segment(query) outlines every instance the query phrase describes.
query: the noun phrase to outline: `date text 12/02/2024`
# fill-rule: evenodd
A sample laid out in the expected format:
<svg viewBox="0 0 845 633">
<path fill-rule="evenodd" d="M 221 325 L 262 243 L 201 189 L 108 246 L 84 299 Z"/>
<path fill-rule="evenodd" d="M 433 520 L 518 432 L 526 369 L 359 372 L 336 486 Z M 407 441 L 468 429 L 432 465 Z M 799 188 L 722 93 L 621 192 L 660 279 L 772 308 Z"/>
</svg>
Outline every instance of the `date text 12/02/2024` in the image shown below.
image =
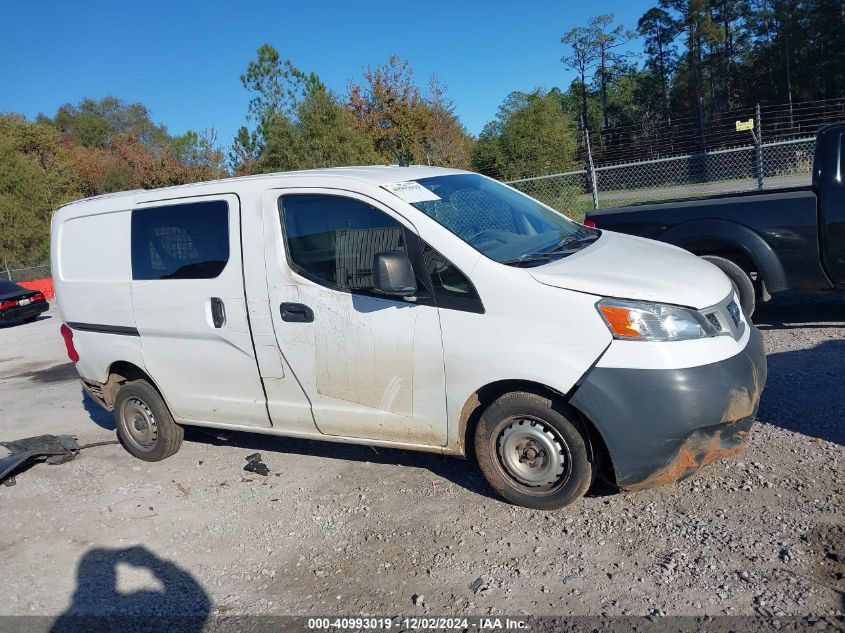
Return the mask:
<svg viewBox="0 0 845 633">
<path fill-rule="evenodd" d="M 351 618 L 308 618 L 308 628 L 318 630 L 355 630 L 378 629 L 388 630 L 394 628 L 405 630 L 465 630 L 470 629 L 483 630 L 520 630 L 526 628 L 526 622 L 520 619 L 488 617 L 474 619 L 466 618 L 431 617 L 355 617 Z"/>
</svg>

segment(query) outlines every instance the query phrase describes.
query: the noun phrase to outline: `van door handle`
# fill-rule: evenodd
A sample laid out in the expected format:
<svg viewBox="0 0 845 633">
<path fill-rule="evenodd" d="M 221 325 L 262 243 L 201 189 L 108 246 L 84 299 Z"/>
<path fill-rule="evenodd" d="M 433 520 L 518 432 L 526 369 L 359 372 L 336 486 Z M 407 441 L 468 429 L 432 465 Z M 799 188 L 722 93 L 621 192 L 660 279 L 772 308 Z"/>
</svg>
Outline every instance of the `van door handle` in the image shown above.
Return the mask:
<svg viewBox="0 0 845 633">
<path fill-rule="evenodd" d="M 211 306 L 211 311 L 213 324 L 215 328 L 220 328 L 224 325 L 226 320 L 224 303 L 221 299 L 217 297 L 210 298 Z"/>
<path fill-rule="evenodd" d="M 280 306 L 281 316 L 282 320 L 288 322 L 297 322 L 308 323 L 314 321 L 314 313 L 308 306 L 298 303 L 282 303 Z"/>
</svg>

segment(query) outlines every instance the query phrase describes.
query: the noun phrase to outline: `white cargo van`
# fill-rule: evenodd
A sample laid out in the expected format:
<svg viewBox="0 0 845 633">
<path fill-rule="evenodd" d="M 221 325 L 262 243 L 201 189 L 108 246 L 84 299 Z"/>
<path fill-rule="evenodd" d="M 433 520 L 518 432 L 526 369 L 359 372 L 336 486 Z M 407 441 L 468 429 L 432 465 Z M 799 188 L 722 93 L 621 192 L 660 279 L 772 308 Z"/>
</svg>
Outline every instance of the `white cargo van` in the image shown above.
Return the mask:
<svg viewBox="0 0 845 633">
<path fill-rule="evenodd" d="M 163 459 L 179 450 L 185 424 L 430 451 L 459 456 L 474 454 L 491 486 L 509 501 L 536 508 L 559 508 L 583 494 L 600 471 L 625 490 L 677 480 L 712 460 L 739 451 L 754 419 L 767 371 L 760 335 L 740 311 L 732 284 L 718 268 L 673 246 L 585 227 L 507 186 L 477 174 L 439 167 L 385 167 L 329 169 L 259 176 L 102 196 L 69 204 L 56 211 L 52 225 L 52 268 L 66 345 L 89 394 L 115 414 L 118 438 L 130 453 L 149 462 Z"/>
</svg>

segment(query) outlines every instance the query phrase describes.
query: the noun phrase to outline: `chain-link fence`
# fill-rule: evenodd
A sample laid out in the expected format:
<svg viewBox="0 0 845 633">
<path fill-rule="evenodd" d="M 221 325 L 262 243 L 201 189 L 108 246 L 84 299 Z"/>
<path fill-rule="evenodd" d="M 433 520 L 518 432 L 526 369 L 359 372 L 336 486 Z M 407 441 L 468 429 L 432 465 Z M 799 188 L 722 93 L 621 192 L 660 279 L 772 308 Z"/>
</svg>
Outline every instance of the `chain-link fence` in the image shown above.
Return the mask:
<svg viewBox="0 0 845 633">
<path fill-rule="evenodd" d="M 31 281 L 49 278 L 51 275 L 50 264 L 21 268 L 10 268 L 4 265 L 0 270 L 0 280 L 7 280 L 15 282 L 27 281 Z"/>
<path fill-rule="evenodd" d="M 509 181 L 510 185 L 577 219 L 581 219 L 588 209 L 615 207 L 644 202 L 669 200 L 724 193 L 810 185 L 815 137 L 802 138 L 643 161 L 597 166 L 587 169 Z"/>
<path fill-rule="evenodd" d="M 752 142 L 748 128 L 735 123 L 752 121 L 756 136 L 765 143 L 815 136 L 822 125 L 845 120 L 845 97 L 831 99 L 775 104 L 767 104 L 712 113 L 700 121 L 695 117 L 667 119 L 655 112 L 643 115 L 634 123 L 606 128 L 594 127 L 588 134 L 594 162 L 604 165 L 646 160 L 743 146 Z M 581 138 L 578 157 L 587 163 L 585 138 Z"/>
</svg>

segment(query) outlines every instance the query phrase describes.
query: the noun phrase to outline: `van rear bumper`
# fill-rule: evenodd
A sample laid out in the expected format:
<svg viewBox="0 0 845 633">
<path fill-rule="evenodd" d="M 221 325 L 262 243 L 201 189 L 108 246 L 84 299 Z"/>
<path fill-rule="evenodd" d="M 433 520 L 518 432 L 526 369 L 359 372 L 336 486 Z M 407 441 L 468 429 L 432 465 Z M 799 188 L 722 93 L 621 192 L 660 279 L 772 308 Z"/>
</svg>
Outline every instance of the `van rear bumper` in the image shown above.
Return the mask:
<svg viewBox="0 0 845 633">
<path fill-rule="evenodd" d="M 570 402 L 595 425 L 608 448 L 617 485 L 626 490 L 642 489 L 665 484 L 685 478 L 700 468 L 720 459 L 741 452 L 755 418 L 767 375 L 766 359 L 761 334 L 752 326 L 746 347 L 733 357 L 712 364 L 682 369 L 632 369 L 596 367 L 587 373 Z"/>
</svg>

